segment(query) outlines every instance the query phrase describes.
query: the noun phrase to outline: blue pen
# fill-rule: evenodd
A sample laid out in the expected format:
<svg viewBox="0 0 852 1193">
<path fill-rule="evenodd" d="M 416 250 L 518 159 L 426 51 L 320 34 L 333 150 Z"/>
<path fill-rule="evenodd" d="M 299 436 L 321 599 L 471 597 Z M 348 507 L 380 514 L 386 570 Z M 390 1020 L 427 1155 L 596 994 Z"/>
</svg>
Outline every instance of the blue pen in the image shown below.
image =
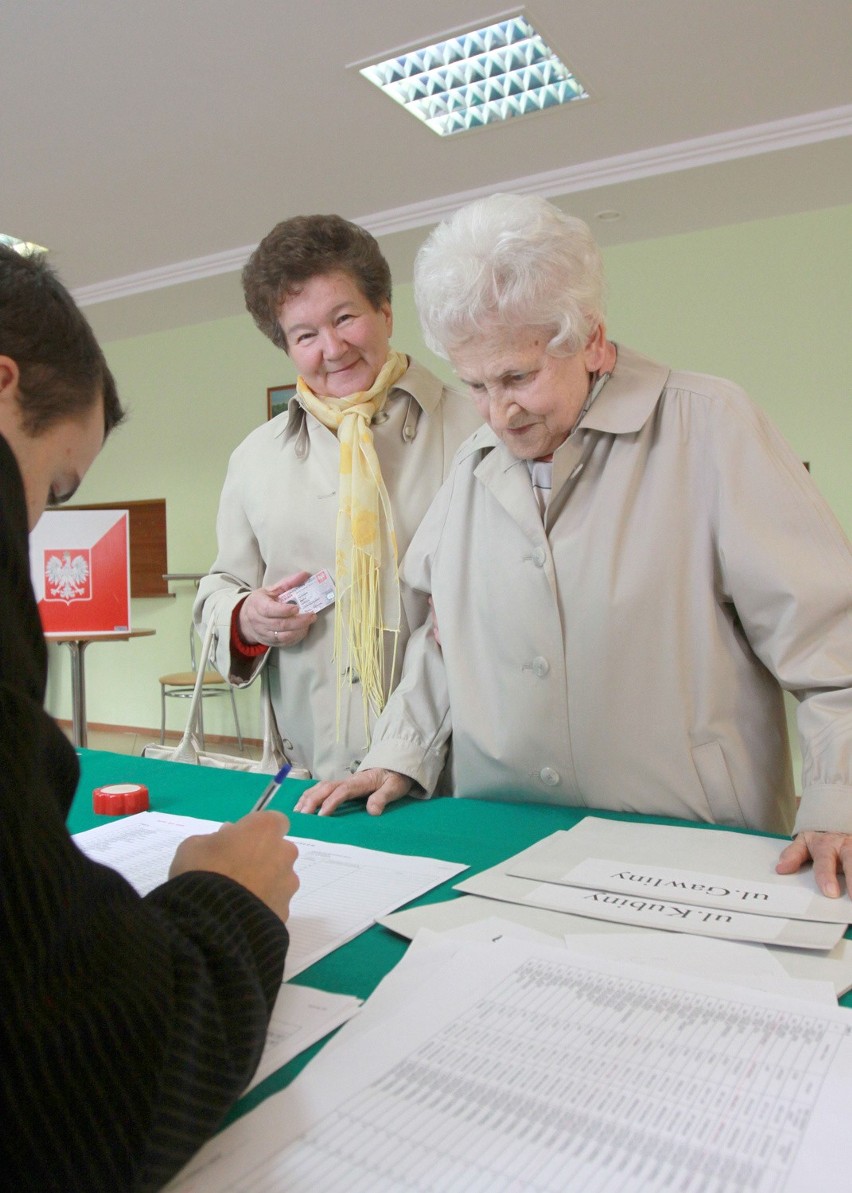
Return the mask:
<svg viewBox="0 0 852 1193">
<path fill-rule="evenodd" d="M 281 785 L 291 770 L 291 764 L 287 763 L 281 768 L 269 783 L 252 809 L 252 811 L 258 811 L 262 810 L 267 806 L 278 791 Z"/>
</svg>

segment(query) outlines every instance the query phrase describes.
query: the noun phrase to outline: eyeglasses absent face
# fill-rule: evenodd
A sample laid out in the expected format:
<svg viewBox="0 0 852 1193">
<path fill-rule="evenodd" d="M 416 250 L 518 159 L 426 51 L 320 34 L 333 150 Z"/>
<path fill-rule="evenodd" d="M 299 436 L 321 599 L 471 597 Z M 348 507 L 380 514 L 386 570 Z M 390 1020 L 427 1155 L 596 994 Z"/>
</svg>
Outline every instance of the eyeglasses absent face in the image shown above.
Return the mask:
<svg viewBox="0 0 852 1193">
<path fill-rule="evenodd" d="M 553 355 L 547 348 L 553 329 L 530 327 L 513 328 L 494 324 L 449 353 L 455 371 L 470 392 L 482 417 L 518 459 L 539 459 L 551 455 L 569 435 L 575 424 L 589 393 L 590 377 L 600 365 L 602 329 L 595 333 L 581 351 L 565 356 Z"/>
<path fill-rule="evenodd" d="M 279 313 L 279 323 L 286 338 L 288 352 L 308 386 L 319 396 L 344 397 L 370 388 L 387 360 L 392 323 L 392 313 L 389 303 L 383 303 L 377 311 L 364 295 L 353 277 L 346 272 L 337 272 L 312 277 L 298 293 L 286 298 Z"/>
</svg>

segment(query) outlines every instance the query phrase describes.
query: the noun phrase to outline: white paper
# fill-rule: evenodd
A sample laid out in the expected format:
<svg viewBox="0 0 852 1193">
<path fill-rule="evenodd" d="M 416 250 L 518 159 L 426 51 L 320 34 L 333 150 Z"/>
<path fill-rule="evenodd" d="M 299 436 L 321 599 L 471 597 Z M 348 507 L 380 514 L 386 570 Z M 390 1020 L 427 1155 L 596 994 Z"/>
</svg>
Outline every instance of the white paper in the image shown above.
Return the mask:
<svg viewBox="0 0 852 1193">
<path fill-rule="evenodd" d="M 599 940 L 615 935 L 630 935 L 640 942 L 646 934 L 658 935 L 657 930 L 613 923 L 468 894 L 461 897 L 395 912 L 379 921 L 383 926 L 411 940 L 424 927 L 440 933 L 496 915 L 562 941 L 566 936 L 589 935 Z M 735 947 L 768 954 L 790 978 L 831 983 L 836 997 L 840 998 L 852 988 L 852 941 L 843 938 L 828 952 L 806 950 L 742 942 Z M 692 939 L 686 934 L 665 933 L 666 937 L 676 946 Z M 709 938 L 694 938 L 709 943 Z"/>
<path fill-rule="evenodd" d="M 589 815 L 571 829 L 555 832 L 508 861 L 504 868 L 508 874 L 544 882 L 569 884 L 710 907 L 732 908 L 749 913 L 848 924 L 852 921 L 852 900 L 847 895 L 835 900 L 820 893 L 810 866 L 791 875 L 778 875 L 774 869 L 785 842 L 766 837 L 713 830 L 607 820 Z"/>
<path fill-rule="evenodd" d="M 778 888 L 769 883 L 733 881 L 722 876 L 655 865 L 632 865 L 615 862 L 611 859 L 589 858 L 565 871 L 561 878 L 548 880 L 622 893 L 664 898 L 711 907 L 784 917 L 819 918 L 807 916 L 807 912 L 812 902 L 812 893 L 802 888 Z M 527 867 L 521 876 L 540 878 L 533 867 Z"/>
<path fill-rule="evenodd" d="M 683 905 L 683 913 L 668 914 L 653 907 L 662 901 L 611 895 L 611 900 L 581 901 L 591 893 L 587 890 L 520 878 L 506 872 L 506 867 L 514 863 L 515 859 L 509 860 L 456 884 L 456 890 L 499 900 L 534 905 L 552 910 L 673 931 L 692 931 L 727 938 L 768 942 L 774 939 L 777 944 L 791 947 L 830 950 L 843 935 L 845 925 L 794 919 L 784 920 L 782 930 L 775 935 L 779 923 L 775 917 L 739 915 L 734 923 L 732 913 L 713 912 L 711 917 L 701 922 L 701 908 L 694 907 L 695 915 L 685 915 L 688 905 Z M 607 892 L 594 892 L 605 897 Z M 648 904 L 640 910 L 639 903 Z M 627 907 L 632 900 L 636 906 Z"/>
<path fill-rule="evenodd" d="M 296 1056 L 350 1019 L 359 1010 L 361 1000 L 351 996 L 333 994 L 286 981 L 281 988 L 273 1009 L 263 1053 L 256 1072 L 247 1089 L 253 1088 Z"/>
<path fill-rule="evenodd" d="M 398 964 L 381 981 L 362 1008 L 356 1019 L 347 1024 L 345 1032 L 338 1033 L 325 1047 L 334 1048 L 346 1044 L 354 1032 L 365 1032 L 381 1026 L 388 1013 L 393 1012 L 411 996 L 416 994 L 423 982 L 434 980 L 437 966 L 455 956 L 456 946 L 472 940 L 481 943 L 493 943 L 505 939 L 522 940 L 538 944 L 548 948 L 565 948 L 559 941 L 516 923 L 495 916 L 447 931 L 437 932 L 426 929 L 418 931 L 405 955 L 405 965 Z"/>
<path fill-rule="evenodd" d="M 565 939 L 565 948 L 594 957 L 650 967 L 657 970 L 691 975 L 701 980 L 711 975 L 715 980 L 833 1006 L 838 1004 L 833 984 L 827 980 L 798 979 L 788 975 L 774 953 L 761 944 L 737 942 L 644 929 L 639 932 L 618 932 L 610 934 L 568 935 Z"/>
<path fill-rule="evenodd" d="M 715 980 L 836 1007 L 835 990 L 829 981 L 790 978 L 773 953 L 763 945 L 730 942 L 651 930 L 617 930 L 566 936 L 563 946 L 570 952 L 614 962 L 643 965 L 704 980 L 709 973 Z M 397 965 L 380 983 L 358 1015 L 325 1046 L 329 1048 L 345 1046 L 355 1033 L 375 1029 L 426 981 L 434 980 L 436 968 L 457 954 L 455 945 L 472 939 L 475 931 L 481 943 L 493 943 L 500 939 L 524 939 L 525 926 L 492 916 L 484 920 L 439 932 L 421 928 L 414 937 L 403 964 Z M 533 933 L 531 938 L 552 948 L 559 943 L 541 933 Z"/>
<path fill-rule="evenodd" d="M 290 940 L 285 967 L 285 979 L 292 977 L 370 927 L 376 920 L 466 869 L 464 865 L 295 837 L 290 838 L 300 850 L 296 868 L 301 884 L 291 903 L 288 924 Z M 176 847 L 188 836 L 219 830 L 220 822 L 149 811 L 78 833 L 73 840 L 89 856 L 120 871 L 143 896 L 166 880 Z"/>
<path fill-rule="evenodd" d="M 633 896 L 547 883 L 535 884 L 524 897 L 524 901 L 540 907 L 669 931 L 690 933 L 732 940 L 754 941 L 766 943 L 785 943 L 804 948 L 831 949 L 844 933 L 844 925 L 785 919 L 676 903 L 645 896 Z"/>
<path fill-rule="evenodd" d="M 292 837 L 300 852 L 297 868 L 301 886 L 292 902 L 288 926 L 290 942 L 285 968 L 285 979 L 300 972 L 371 926 L 377 918 L 399 907 L 466 869 L 466 865 Z"/>
<path fill-rule="evenodd" d="M 145 895 L 166 881 L 170 864 L 177 848 L 188 836 L 217 832 L 223 822 L 151 811 L 117 819 L 74 835 L 73 839 L 78 848 L 93 860 L 104 864 L 121 873 L 140 895 Z"/>
<path fill-rule="evenodd" d="M 597 921 L 517 903 L 470 894 L 444 901 L 433 902 L 394 912 L 379 919 L 378 923 L 410 940 L 422 929 L 443 933 L 467 925 L 473 925 L 494 916 L 553 938 L 550 942 L 561 941 L 566 933 L 574 931 L 602 933 L 626 931 L 623 927 L 603 921 Z"/>
<path fill-rule="evenodd" d="M 330 1040 L 324 1049 L 345 1048 L 354 1035 L 382 1029 L 387 1019 L 407 1004 L 409 999 L 418 997 L 422 987 L 438 980 L 441 966 L 449 967 L 445 980 L 452 981 L 453 974 L 449 968 L 462 942 L 453 933 L 438 933 L 425 929 L 417 933 L 405 955 L 403 962 L 398 964 L 384 976 L 360 1010 L 358 1015 Z"/>
<path fill-rule="evenodd" d="M 558 947 L 558 942 L 552 937 L 528 925 L 503 918 L 499 915 L 490 915 L 483 919 L 450 929 L 444 934 L 456 940 L 464 940 L 485 943 L 494 943 L 502 939 L 509 939 L 531 941 L 550 947 Z"/>
<path fill-rule="evenodd" d="M 852 941 L 844 938 L 828 953 L 794 949 L 769 949 L 777 958 L 790 977 L 810 980 L 826 980 L 831 981 L 838 999 L 852 989 Z"/>
<path fill-rule="evenodd" d="M 813 1188 L 837 1185 L 838 1141 L 846 1138 L 852 1107 L 852 1021 L 846 1012 L 728 986 L 576 957 L 554 950 L 505 940 L 489 945 L 455 943 L 428 981 L 419 955 L 419 986 L 370 1032 L 352 1032 L 346 1045 L 323 1050 L 292 1084 L 208 1143 L 169 1188 L 207 1193 L 238 1189 L 261 1193 L 371 1193 L 405 1188 L 429 1190 L 536 1190 L 542 1193 L 643 1193 L 682 1192 L 812 1193 Z"/>
</svg>

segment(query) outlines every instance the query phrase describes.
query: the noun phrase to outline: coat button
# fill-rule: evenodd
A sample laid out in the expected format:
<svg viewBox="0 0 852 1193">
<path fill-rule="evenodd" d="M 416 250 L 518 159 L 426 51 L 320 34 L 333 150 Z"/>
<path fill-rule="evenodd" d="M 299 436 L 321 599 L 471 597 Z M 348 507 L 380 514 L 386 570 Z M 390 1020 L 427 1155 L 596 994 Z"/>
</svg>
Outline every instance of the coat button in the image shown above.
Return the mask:
<svg viewBox="0 0 852 1193">
<path fill-rule="evenodd" d="M 543 783 L 548 786 L 553 787 L 557 786 L 560 782 L 560 777 L 557 771 L 549 767 L 545 767 L 540 772 L 540 778 Z"/>
<path fill-rule="evenodd" d="M 381 410 L 374 415 L 371 422 L 375 425 L 381 425 L 387 421 L 389 417 L 389 413 L 385 410 Z"/>
<path fill-rule="evenodd" d="M 360 765 L 360 760 L 356 759 L 351 762 L 351 763 L 348 769 L 350 773 L 354 774 L 357 772 Z"/>
<path fill-rule="evenodd" d="M 532 670 L 537 677 L 542 678 L 547 675 L 550 669 L 548 661 L 542 657 L 536 657 L 532 663 Z"/>
<path fill-rule="evenodd" d="M 543 567 L 546 560 L 546 551 L 540 547 L 534 550 L 531 556 L 532 561 L 536 567 Z"/>
</svg>

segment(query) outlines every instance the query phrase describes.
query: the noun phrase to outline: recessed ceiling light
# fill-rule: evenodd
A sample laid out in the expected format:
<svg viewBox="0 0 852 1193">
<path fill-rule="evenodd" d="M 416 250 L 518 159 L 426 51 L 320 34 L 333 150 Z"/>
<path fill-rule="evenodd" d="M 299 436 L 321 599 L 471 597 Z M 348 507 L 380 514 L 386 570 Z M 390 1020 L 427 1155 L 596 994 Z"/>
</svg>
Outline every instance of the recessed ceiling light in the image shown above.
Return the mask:
<svg viewBox="0 0 852 1193">
<path fill-rule="evenodd" d="M 27 242 L 13 236 L 5 234 L 0 234 L 0 243 L 17 250 L 21 254 L 26 256 L 38 253 L 43 253 L 47 251 L 44 247 L 32 242 Z"/>
<path fill-rule="evenodd" d="M 516 14 L 480 30 L 469 31 L 362 68 L 359 72 L 442 137 L 586 98 L 588 93 L 524 17 Z"/>
</svg>

